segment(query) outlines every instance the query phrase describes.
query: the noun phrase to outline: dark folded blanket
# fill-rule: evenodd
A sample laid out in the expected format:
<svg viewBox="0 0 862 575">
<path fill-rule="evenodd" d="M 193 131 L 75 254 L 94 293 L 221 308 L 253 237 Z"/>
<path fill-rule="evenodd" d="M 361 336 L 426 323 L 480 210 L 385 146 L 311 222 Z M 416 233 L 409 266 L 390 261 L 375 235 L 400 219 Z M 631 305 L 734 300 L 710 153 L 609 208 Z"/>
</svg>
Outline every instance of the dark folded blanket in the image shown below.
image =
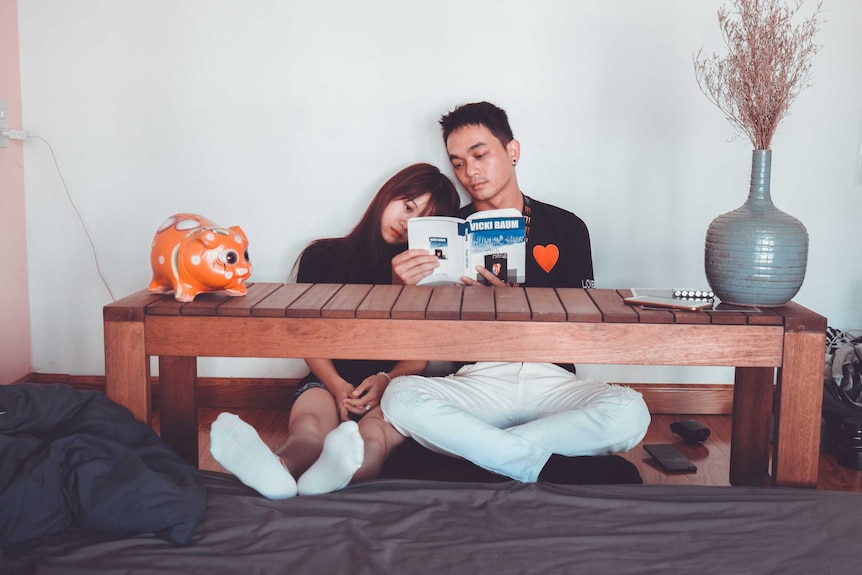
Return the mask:
<svg viewBox="0 0 862 575">
<path fill-rule="evenodd" d="M 122 533 L 153 533 L 175 544 L 188 545 L 206 507 L 206 491 L 197 474 L 197 470 L 180 459 L 148 426 L 136 421 L 127 409 L 110 401 L 100 391 L 81 392 L 64 385 L 20 384 L 0 387 L 0 548 L 12 551 L 42 536 L 54 534 L 70 526 Z"/>
</svg>

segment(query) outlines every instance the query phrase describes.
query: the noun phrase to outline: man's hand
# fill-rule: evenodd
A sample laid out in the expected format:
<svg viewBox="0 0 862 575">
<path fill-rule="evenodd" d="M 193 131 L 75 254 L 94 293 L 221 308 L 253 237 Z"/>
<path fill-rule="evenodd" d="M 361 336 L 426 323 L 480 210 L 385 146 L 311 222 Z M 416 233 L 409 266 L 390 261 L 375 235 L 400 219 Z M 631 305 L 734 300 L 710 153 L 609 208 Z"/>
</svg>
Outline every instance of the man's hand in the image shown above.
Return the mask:
<svg viewBox="0 0 862 575">
<path fill-rule="evenodd" d="M 488 284 L 483 283 L 466 276 L 462 276 L 461 280 L 465 285 L 472 286 L 482 286 L 489 285 L 493 287 L 508 287 L 509 285 L 483 266 L 479 265 L 475 267 L 477 272 L 488 281 Z"/>
<path fill-rule="evenodd" d="M 434 269 L 440 266 L 440 262 L 436 256 L 423 249 L 410 249 L 399 254 L 392 259 L 392 276 L 393 284 L 408 285 L 414 285 L 424 278 L 431 274 Z"/>
</svg>

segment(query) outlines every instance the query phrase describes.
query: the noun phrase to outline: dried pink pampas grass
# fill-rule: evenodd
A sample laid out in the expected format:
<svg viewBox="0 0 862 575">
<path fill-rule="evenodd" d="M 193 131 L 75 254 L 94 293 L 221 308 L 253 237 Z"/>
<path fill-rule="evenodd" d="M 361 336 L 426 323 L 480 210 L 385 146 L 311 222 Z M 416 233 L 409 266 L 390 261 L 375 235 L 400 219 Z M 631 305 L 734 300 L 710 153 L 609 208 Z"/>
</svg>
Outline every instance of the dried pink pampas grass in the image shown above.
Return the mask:
<svg viewBox="0 0 862 575">
<path fill-rule="evenodd" d="M 780 0 L 732 0 L 733 12 L 723 6 L 718 12 L 719 22 L 728 53 L 724 58 L 714 54 L 708 57 L 699 52 L 694 59 L 695 74 L 701 91 L 722 111 L 730 122 L 750 139 L 755 149 L 769 150 L 777 126 L 788 115 L 790 106 L 804 88 L 810 85 L 812 59 L 821 47 L 814 43 L 822 2 L 818 3 L 813 15 L 796 26 L 791 22 L 801 7 L 801 0 L 789 6 Z"/>
</svg>

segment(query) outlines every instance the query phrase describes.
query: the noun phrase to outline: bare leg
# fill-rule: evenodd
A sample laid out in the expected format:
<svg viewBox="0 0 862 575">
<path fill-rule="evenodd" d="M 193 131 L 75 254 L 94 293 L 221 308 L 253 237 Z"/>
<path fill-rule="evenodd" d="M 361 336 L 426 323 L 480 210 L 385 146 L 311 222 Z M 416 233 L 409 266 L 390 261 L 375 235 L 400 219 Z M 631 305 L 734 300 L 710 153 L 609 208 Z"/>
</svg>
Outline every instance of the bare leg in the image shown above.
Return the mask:
<svg viewBox="0 0 862 575">
<path fill-rule="evenodd" d="M 403 443 L 407 439 L 384 420 L 381 408 L 378 406 L 365 415 L 359 422 L 359 431 L 365 446 L 365 453 L 363 463 L 353 476 L 352 483 L 369 480 L 378 477 L 384 462 L 394 448 Z"/>
<path fill-rule="evenodd" d="M 288 428 L 288 435 L 283 445 L 275 451 L 284 465 L 294 477 L 300 477 L 320 457 L 326 436 L 339 425 L 339 418 L 335 406 L 334 398 L 326 389 L 312 388 L 301 394 L 296 400 L 291 410 Z"/>
<path fill-rule="evenodd" d="M 326 436 L 320 456 L 308 470 L 300 476 L 297 482 L 298 491 L 299 495 L 315 495 L 327 493 L 341 489 L 347 486 L 355 472 L 362 463 L 364 455 L 364 447 L 362 438 L 359 433 L 357 423 L 351 420 L 343 422 Z"/>
<path fill-rule="evenodd" d="M 358 425 L 351 421 L 342 423 L 326 437 L 322 454 L 318 460 L 298 480 L 299 495 L 310 495 L 328 493 L 342 488 L 351 483 L 376 478 L 379 474 L 385 459 L 394 448 L 406 439 L 382 418 L 382 410 L 377 407 L 364 416 Z"/>
</svg>

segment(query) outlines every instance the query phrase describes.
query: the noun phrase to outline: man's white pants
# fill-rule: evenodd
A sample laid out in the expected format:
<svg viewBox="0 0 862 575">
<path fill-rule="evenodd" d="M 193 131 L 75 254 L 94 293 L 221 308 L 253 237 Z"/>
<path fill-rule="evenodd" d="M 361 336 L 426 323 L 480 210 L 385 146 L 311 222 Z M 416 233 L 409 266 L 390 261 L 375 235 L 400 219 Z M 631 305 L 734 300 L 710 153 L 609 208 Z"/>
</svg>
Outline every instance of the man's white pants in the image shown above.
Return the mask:
<svg viewBox="0 0 862 575">
<path fill-rule="evenodd" d="M 488 470 L 525 482 L 534 482 L 552 453 L 568 456 L 591 456 L 626 451 L 637 445 L 645 436 L 650 419 L 648 409 L 640 394 L 631 388 L 578 378 L 561 367 L 552 364 L 483 362 L 464 366 L 457 373 L 443 377 L 405 376 L 394 379 L 384 394 L 381 404 L 385 418 L 401 433 L 434 451 L 466 459 Z"/>
</svg>

